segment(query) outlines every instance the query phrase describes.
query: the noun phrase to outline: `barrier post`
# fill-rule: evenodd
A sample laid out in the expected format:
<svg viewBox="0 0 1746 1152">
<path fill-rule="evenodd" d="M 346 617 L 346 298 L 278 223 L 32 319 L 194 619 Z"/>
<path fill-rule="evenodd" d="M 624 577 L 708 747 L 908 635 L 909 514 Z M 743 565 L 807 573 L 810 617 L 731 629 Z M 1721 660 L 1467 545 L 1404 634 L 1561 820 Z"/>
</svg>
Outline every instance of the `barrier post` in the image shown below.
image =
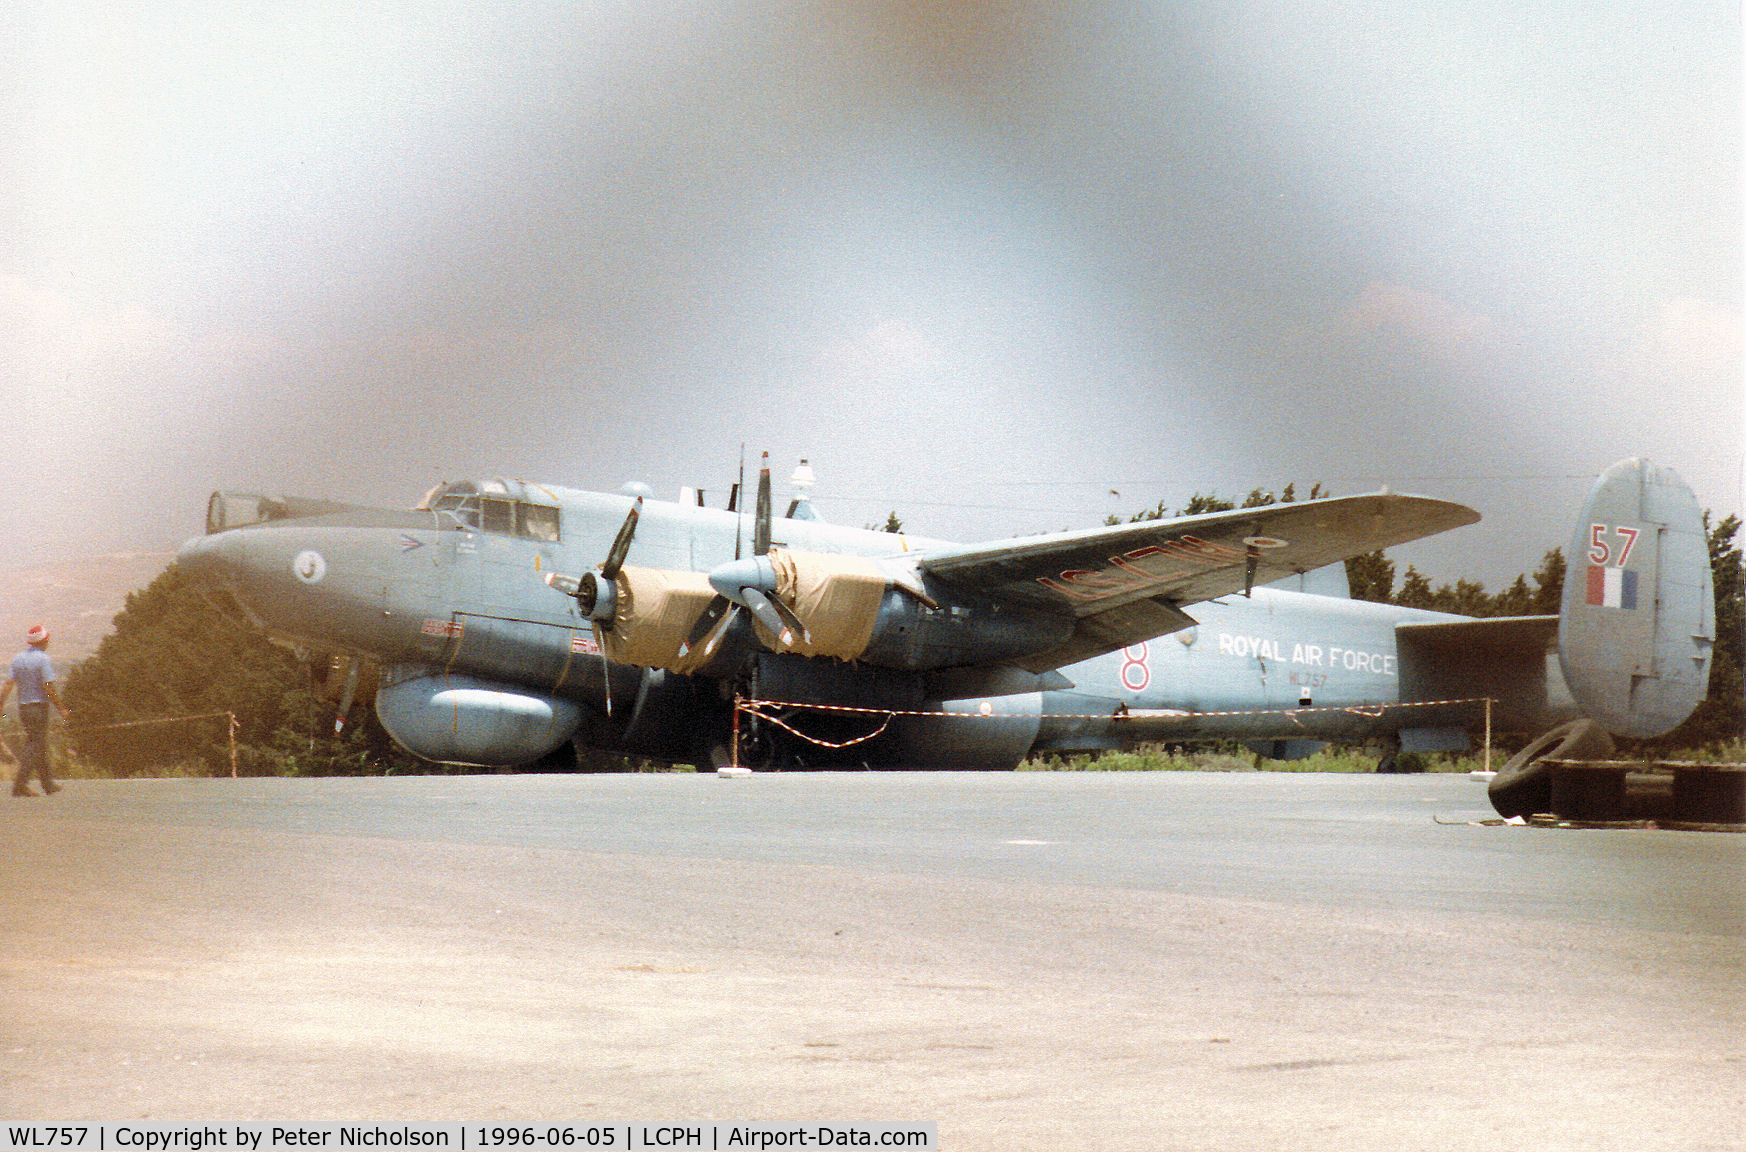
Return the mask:
<svg viewBox="0 0 1746 1152">
<path fill-rule="evenodd" d="M 1488 697 L 1484 701 L 1485 714 L 1483 767 L 1486 772 L 1491 772 L 1492 732 L 1492 698 Z"/>
</svg>

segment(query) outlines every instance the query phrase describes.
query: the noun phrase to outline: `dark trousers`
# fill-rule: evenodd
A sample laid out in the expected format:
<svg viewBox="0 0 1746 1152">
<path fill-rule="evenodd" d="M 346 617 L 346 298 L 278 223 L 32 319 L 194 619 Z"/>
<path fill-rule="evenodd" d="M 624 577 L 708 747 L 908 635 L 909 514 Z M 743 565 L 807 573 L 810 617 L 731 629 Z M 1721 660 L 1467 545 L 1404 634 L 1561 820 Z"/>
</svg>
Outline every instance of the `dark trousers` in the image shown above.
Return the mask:
<svg viewBox="0 0 1746 1152">
<path fill-rule="evenodd" d="M 49 703 L 19 704 L 18 713 L 24 732 L 24 739 L 18 751 L 18 766 L 13 786 L 13 793 L 26 792 L 32 772 L 37 774 L 45 792 L 56 788 L 51 772 L 48 750 Z"/>
</svg>

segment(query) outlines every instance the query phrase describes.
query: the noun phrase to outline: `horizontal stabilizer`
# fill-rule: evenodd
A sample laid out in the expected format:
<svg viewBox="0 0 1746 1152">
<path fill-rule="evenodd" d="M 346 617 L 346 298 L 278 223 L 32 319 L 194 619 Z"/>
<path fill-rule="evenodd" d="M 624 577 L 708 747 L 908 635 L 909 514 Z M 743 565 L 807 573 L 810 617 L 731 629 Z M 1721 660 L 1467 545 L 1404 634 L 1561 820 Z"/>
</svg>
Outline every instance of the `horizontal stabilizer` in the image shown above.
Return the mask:
<svg viewBox="0 0 1746 1152">
<path fill-rule="evenodd" d="M 1559 619 L 1557 615 L 1542 615 L 1399 624 L 1396 628 L 1397 637 L 1404 643 L 1424 652 L 1456 657 L 1472 654 L 1494 656 L 1526 652 L 1545 653 L 1555 641 Z"/>
<path fill-rule="evenodd" d="M 1547 676 L 1559 618 L 1555 616 L 1526 616 L 1397 624 L 1396 631 L 1402 701 L 1434 701 L 1490 699 L 1495 700 L 1494 721 L 1505 728 L 1526 730 L 1541 727 L 1552 712 L 1567 705 Z M 1429 726 L 1433 720 L 1427 715 L 1418 721 Z"/>
</svg>

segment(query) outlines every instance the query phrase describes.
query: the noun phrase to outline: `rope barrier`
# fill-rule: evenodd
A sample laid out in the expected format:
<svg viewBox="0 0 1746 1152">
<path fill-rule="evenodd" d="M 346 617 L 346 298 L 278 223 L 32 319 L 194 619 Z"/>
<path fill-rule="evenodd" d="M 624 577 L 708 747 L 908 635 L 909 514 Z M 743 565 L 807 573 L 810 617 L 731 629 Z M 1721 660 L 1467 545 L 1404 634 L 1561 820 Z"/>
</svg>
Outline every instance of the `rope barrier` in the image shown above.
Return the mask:
<svg viewBox="0 0 1746 1152">
<path fill-rule="evenodd" d="M 1278 715 L 1292 718 L 1313 713 L 1344 713 L 1378 720 L 1392 710 L 1474 704 L 1492 704 L 1493 698 L 1478 697 L 1429 701 L 1412 701 L 1375 705 L 1330 706 L 1234 711 L 1213 711 L 1197 712 L 1169 709 L 1130 710 L 1123 706 L 1112 712 L 1084 713 L 1048 713 L 1049 719 L 1168 719 L 1185 720 Z M 819 704 L 737 697 L 736 708 L 761 715 L 760 709 L 773 707 L 849 714 L 974 719 L 1030 718 L 1033 713 L 1009 713 L 988 711 L 952 712 L 876 708 L 861 706 Z"/>
<path fill-rule="evenodd" d="M 229 758 L 232 778 L 238 778 L 238 756 L 237 735 L 240 724 L 234 711 L 218 711 L 208 713 L 97 725 L 80 725 L 70 724 L 66 727 L 69 732 L 86 733 L 147 726 L 187 722 L 223 717 L 228 719 L 228 734 Z"/>
<path fill-rule="evenodd" d="M 834 750 L 850 747 L 875 739 L 885 731 L 898 713 L 889 713 L 874 731 L 866 735 L 841 742 L 829 742 L 800 731 L 776 716 L 770 715 L 760 710 L 755 705 L 762 702 L 752 702 L 741 710 L 769 722 L 814 745 Z"/>
<path fill-rule="evenodd" d="M 834 750 L 854 746 L 877 738 L 897 717 L 923 717 L 968 719 L 1031 719 L 1035 713 L 997 713 L 985 702 L 976 712 L 955 712 L 873 708 L 863 706 L 812 704 L 735 696 L 731 766 L 738 769 L 739 717 L 742 712 L 766 721 L 816 746 Z M 1219 718 L 1282 716 L 1302 728 L 1302 716 L 1314 713 L 1338 713 L 1380 720 L 1391 710 L 1483 704 L 1485 716 L 1485 765 L 1490 768 L 1492 697 L 1480 697 L 1428 701 L 1409 701 L 1370 705 L 1334 706 L 1199 712 L 1169 709 L 1130 710 L 1123 703 L 1114 712 L 1049 714 L 1049 719 L 1122 721 L 1139 719 L 1177 721 Z M 883 716 L 879 727 L 870 734 L 836 744 L 804 733 L 771 713 L 768 709 L 794 709 L 850 715 Z"/>
<path fill-rule="evenodd" d="M 223 717 L 228 717 L 235 721 L 235 712 L 225 711 L 209 713 L 98 725 L 67 724 L 68 730 L 85 732 L 174 723 Z"/>
</svg>

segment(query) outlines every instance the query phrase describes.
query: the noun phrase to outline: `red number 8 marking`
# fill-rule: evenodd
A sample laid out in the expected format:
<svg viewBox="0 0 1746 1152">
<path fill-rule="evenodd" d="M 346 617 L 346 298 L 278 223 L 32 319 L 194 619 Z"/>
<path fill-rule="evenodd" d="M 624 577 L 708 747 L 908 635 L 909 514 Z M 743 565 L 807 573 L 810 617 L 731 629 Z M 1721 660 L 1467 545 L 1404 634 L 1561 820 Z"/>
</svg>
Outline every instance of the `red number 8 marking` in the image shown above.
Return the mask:
<svg viewBox="0 0 1746 1152">
<path fill-rule="evenodd" d="M 1122 649 L 1123 662 L 1119 673 L 1123 686 L 1133 692 L 1141 692 L 1149 686 L 1150 679 L 1149 658 L 1149 647 L 1145 641 L 1140 644 Z"/>
</svg>

